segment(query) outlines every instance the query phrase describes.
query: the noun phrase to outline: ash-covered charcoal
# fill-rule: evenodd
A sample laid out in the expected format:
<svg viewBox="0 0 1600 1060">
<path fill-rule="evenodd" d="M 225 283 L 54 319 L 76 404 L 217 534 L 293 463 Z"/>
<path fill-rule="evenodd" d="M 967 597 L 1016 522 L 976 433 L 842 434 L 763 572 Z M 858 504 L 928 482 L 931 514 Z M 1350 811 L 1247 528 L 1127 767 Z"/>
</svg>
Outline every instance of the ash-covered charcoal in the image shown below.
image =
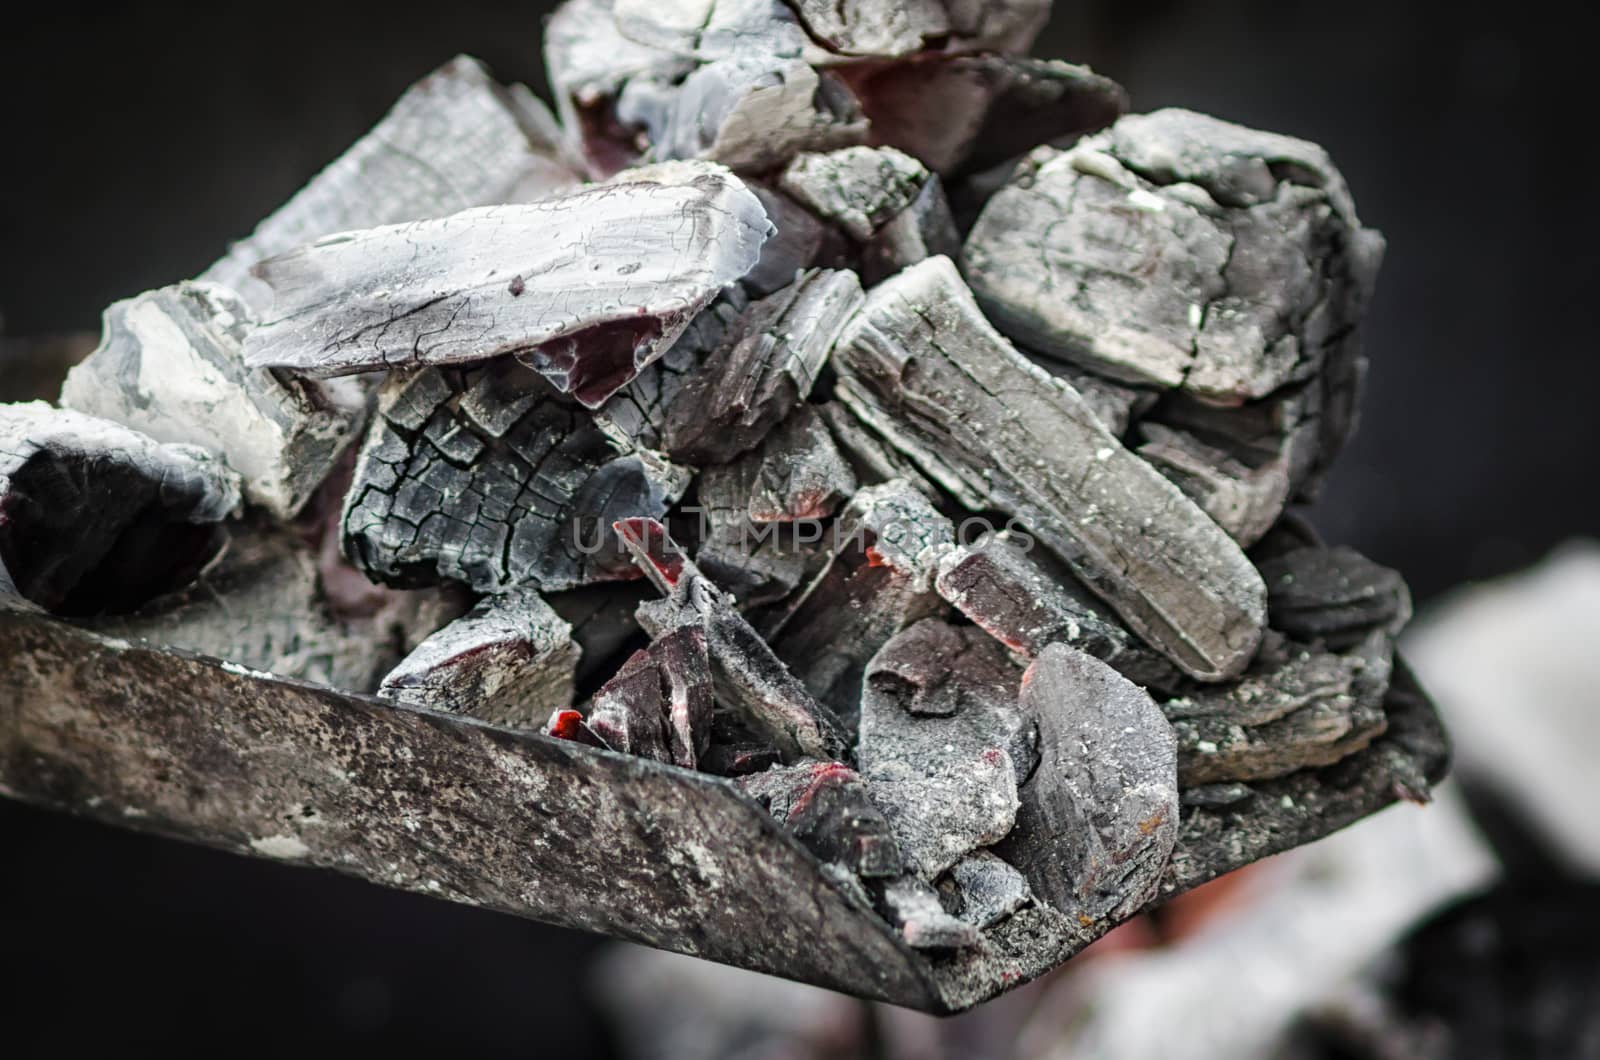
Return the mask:
<svg viewBox="0 0 1600 1060">
<path fill-rule="evenodd" d="M 347 381 L 318 381 L 244 367 L 242 345 L 255 320 L 249 307 L 235 293 L 215 284 L 185 282 L 117 302 L 105 311 L 102 340 L 92 354 L 69 372 L 61 392 L 61 406 L 123 424 L 164 443 L 188 443 L 217 453 L 242 476 L 245 498 L 281 519 L 293 518 L 331 471 L 342 451 L 352 441 L 364 411 L 364 396 Z"/>
<path fill-rule="evenodd" d="M 959 918 L 981 929 L 989 928 L 1029 903 L 1032 897 L 1026 878 L 1016 869 L 988 850 L 979 850 L 960 859 L 938 883 L 939 893 L 947 908 L 953 908 Z"/>
<path fill-rule="evenodd" d="M 933 776 L 963 768 L 993 748 L 1003 751 L 1012 765 L 1016 785 L 1026 783 L 1039 761 L 1037 721 L 1017 703 L 1023 671 L 999 644 L 972 626 L 953 626 L 936 619 L 925 619 L 894 637 L 869 661 L 861 700 L 857 762 L 867 776 Z"/>
<path fill-rule="evenodd" d="M 695 558 L 701 568 L 746 607 L 774 603 L 794 591 L 826 558 L 823 521 L 858 487 L 853 473 L 813 406 L 802 404 L 753 451 L 728 464 L 706 469 L 699 478 L 699 509 L 708 529 Z"/>
<path fill-rule="evenodd" d="M 677 339 L 694 315 L 753 266 L 770 229 L 759 200 L 727 169 L 704 163 L 679 163 L 621 182 L 590 187 L 530 204 L 486 207 L 435 219 L 341 234 L 264 262 L 255 271 L 276 293 L 272 308 L 245 340 L 245 358 L 251 367 L 288 368 L 322 377 L 404 367 L 454 365 L 514 353 L 591 409 L 598 406 Z"/>
<path fill-rule="evenodd" d="M 521 590 L 484 599 L 468 613 L 428 638 L 386 675 L 377 691 L 380 696 L 419 707 L 475 717 L 510 727 L 536 730 L 551 710 L 571 704 L 579 649 L 571 637 L 571 629 L 535 591 Z"/>
<path fill-rule="evenodd" d="M 706 637 L 702 629 L 686 625 L 661 635 L 646 649 L 636 652 L 595 696 L 587 718 L 588 725 L 612 749 L 694 769 L 710 745 L 715 698 Z"/>
<path fill-rule="evenodd" d="M 161 443 L 141 433 L 105 419 L 31 402 L 0 406 L 0 582 L 14 594 L 56 614 L 77 615 L 130 612 L 161 594 L 187 586 L 221 551 L 229 538 L 222 521 L 239 511 L 241 500 L 240 478 L 213 455 L 195 446 Z"/>
<path fill-rule="evenodd" d="M 778 766 L 737 780 L 739 787 L 793 832 L 795 836 L 825 862 L 837 864 L 865 879 L 899 876 L 903 864 L 889 824 L 868 796 L 867 783 L 843 763 L 803 760 L 787 766 Z"/>
<path fill-rule="evenodd" d="M 983 170 L 1024 153 L 1039 144 L 1057 142 L 1102 129 L 1118 119 L 1127 108 L 1127 95 L 1120 85 L 1080 65 L 1011 55 L 935 52 L 913 56 L 899 62 L 869 65 L 843 72 L 870 120 L 871 142 L 894 147 L 918 158 L 933 171 L 946 177 Z"/>
<path fill-rule="evenodd" d="M 1079 363 L 1116 379 L 1184 390 L 1207 402 L 1235 406 L 1316 374 L 1325 362 L 1357 356 L 1355 334 L 1383 252 L 1382 236 L 1360 226 L 1341 177 L 1320 147 L 1178 109 L 1124 117 L 1109 130 L 1066 150 L 1037 149 L 986 206 L 966 244 L 962 264 L 980 300 L 1001 329 L 1032 349 Z M 1061 289 L 1079 292 L 1069 300 L 1056 296 Z"/>
<path fill-rule="evenodd" d="M 344 553 L 373 581 L 403 587 L 431 584 L 442 578 L 458 580 L 485 594 L 523 586 L 554 592 L 594 582 L 637 576 L 608 529 L 619 518 L 661 515 L 686 487 L 687 476 L 643 451 L 621 451 L 584 410 L 515 360 L 504 358 L 473 369 L 448 371 L 432 368 L 391 374 L 379 394 L 377 412 L 360 453 L 343 520 Z"/>
<path fill-rule="evenodd" d="M 751 449 L 808 396 L 848 319 L 863 302 L 859 278 L 847 270 L 814 270 L 797 277 L 791 285 L 750 305 L 733 323 L 697 367 L 686 374 L 663 412 L 660 447 L 672 459 L 696 466 L 725 463 Z"/>
<path fill-rule="evenodd" d="M 797 156 L 780 175 L 779 187 L 821 219 L 836 225 L 860 245 L 863 280 L 870 284 L 903 267 L 937 254 L 952 255 L 959 251 L 960 240 L 939 180 L 914 158 L 896 149 L 858 146 L 825 153 L 810 153 Z"/>
<path fill-rule="evenodd" d="M 772 647 L 813 695 L 845 718 L 853 714 L 859 703 L 863 671 L 869 659 L 897 633 L 921 619 L 938 613 L 945 606 L 932 586 L 940 554 L 954 543 L 954 527 L 903 479 L 858 490 L 829 531 L 830 558 L 820 574 L 769 623 Z"/>
<path fill-rule="evenodd" d="M 1016 653 L 1031 661 L 1050 643 L 1063 643 L 1097 657 L 1137 684 L 1164 689 L 1175 687 L 1182 675 L 1164 657 L 1146 647 L 1087 593 L 1067 572 L 1055 569 L 1026 536 L 1003 531 L 986 535 L 971 545 L 953 549 L 941 559 L 935 588 L 965 616 Z"/>
<path fill-rule="evenodd" d="M 906 872 L 930 882 L 964 856 L 1002 839 L 1013 827 L 1018 809 L 1017 771 L 1005 749 L 990 747 L 965 760 L 954 754 L 942 756 L 933 772 L 921 771 L 906 763 L 885 760 L 867 772 L 868 795 L 883 814 L 904 857 Z"/>
<path fill-rule="evenodd" d="M 1194 435 L 1153 422 L 1143 422 L 1138 429 L 1145 441 L 1135 451 L 1176 485 L 1246 549 L 1260 539 L 1279 518 L 1290 499 L 1292 484 L 1287 461 L 1280 457 L 1260 466 L 1251 467 L 1224 450 L 1208 444 Z"/>
<path fill-rule="evenodd" d="M 412 86 L 377 125 L 340 156 L 198 278 L 236 290 L 256 311 L 272 305 L 272 289 L 250 273 L 255 264 L 335 233 L 445 216 L 471 207 L 532 201 L 578 183 L 564 155 L 561 133 L 548 109 L 522 84 L 498 85 L 477 60 L 460 55 Z"/>
<path fill-rule="evenodd" d="M 617 523 L 616 530 L 640 568 L 666 596 L 640 606 L 636 616 L 647 631 L 657 638 L 680 628 L 697 628 L 703 630 L 714 677 L 716 701 L 737 711 L 750 728 L 776 748 L 787 762 L 803 757 L 837 760 L 847 753 L 850 738 L 830 709 L 817 703 L 737 610 L 732 600 L 705 577 L 670 539 L 664 526 L 653 519 L 632 519 Z"/>
<path fill-rule="evenodd" d="M 961 949 L 976 946 L 981 938 L 975 925 L 946 911 L 937 892 L 927 883 L 915 877 L 907 876 L 889 882 L 882 890 L 882 906 L 886 915 L 912 947 L 919 949 L 938 950 Z"/>
<path fill-rule="evenodd" d="M 874 289 L 840 341 L 832 363 L 841 374 L 835 395 L 940 483 L 981 501 L 969 507 L 995 509 L 1010 515 L 1060 558 L 1138 634 L 1187 673 L 1203 680 L 1222 680 L 1243 671 L 1255 650 L 1265 623 L 1265 591 L 1259 575 L 1234 542 L 1168 480 L 1121 445 L 1070 386 L 1034 367 L 987 323 L 951 262 L 941 256 L 911 267 Z"/>
<path fill-rule="evenodd" d="M 331 598 L 315 552 L 295 533 L 256 517 L 231 527 L 228 545 L 222 556 L 185 590 L 156 598 L 133 614 L 85 619 L 82 623 L 102 634 L 197 653 L 248 670 L 349 691 L 371 693 L 406 653 L 462 613 L 466 603 L 454 594 L 433 589 L 409 592 L 371 588 L 358 607 L 343 606 Z"/>
<path fill-rule="evenodd" d="M 1319 641 L 1336 650 L 1350 647 L 1376 628 L 1395 635 L 1410 620 L 1412 608 L 1409 590 L 1399 573 L 1374 562 L 1353 549 L 1312 547 L 1297 549 L 1261 561 L 1260 568 L 1268 590 L 1269 617 L 1273 627 L 1303 641 Z"/>
<path fill-rule="evenodd" d="M 838 402 L 828 401 L 814 407 L 826 422 L 833 437 L 842 451 L 847 456 L 859 480 L 865 484 L 878 485 L 897 479 L 904 480 L 935 505 L 943 501 L 945 494 L 903 454 L 870 429 L 853 413 Z"/>
<path fill-rule="evenodd" d="M 1147 693 L 1095 658 L 1060 643 L 1047 646 L 1023 677 L 1020 703 L 1039 726 L 1040 763 L 1020 791 L 1021 805 L 1013 832 L 996 846 L 995 853 L 1025 874 L 1034 893 L 1053 907 L 1085 922 L 1128 917 L 1154 898 L 1179 832 L 1177 745 L 1170 725 Z"/>
<path fill-rule="evenodd" d="M 1378 630 L 1376 639 L 1347 654 L 1335 654 L 1286 641 L 1274 634 L 1251 669 L 1234 685 L 1200 690 L 1161 705 L 1177 736 L 1179 779 L 1185 787 L 1225 782 L 1263 780 L 1282 776 L 1300 769 L 1329 765 L 1367 746 L 1386 730 L 1386 718 L 1382 704 L 1388 689 L 1392 663 L 1392 641 Z"/>
<path fill-rule="evenodd" d="M 1142 419 L 1156 404 L 1160 397 L 1158 392 L 1116 383 L 1065 362 L 1031 354 L 1019 349 L 1032 362 L 1053 376 L 1061 378 L 1078 393 L 1111 434 L 1125 440 L 1133 421 Z"/>
</svg>

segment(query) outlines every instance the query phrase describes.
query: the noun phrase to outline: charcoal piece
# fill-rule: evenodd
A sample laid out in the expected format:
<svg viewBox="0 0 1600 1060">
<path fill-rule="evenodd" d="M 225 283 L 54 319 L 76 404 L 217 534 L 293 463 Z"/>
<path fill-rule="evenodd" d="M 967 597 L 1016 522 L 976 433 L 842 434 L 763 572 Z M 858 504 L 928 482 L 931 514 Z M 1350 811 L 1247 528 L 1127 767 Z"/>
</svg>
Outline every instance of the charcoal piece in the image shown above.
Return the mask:
<svg viewBox="0 0 1600 1060">
<path fill-rule="evenodd" d="M 546 726 L 545 733 L 555 738 L 581 743 L 599 749 L 609 749 L 607 745 L 588 725 L 579 711 L 571 708 L 554 711 Z"/>
<path fill-rule="evenodd" d="M 1018 808 L 1017 771 L 1008 753 L 1000 747 L 988 747 L 969 759 L 953 754 L 943 756 L 932 773 L 902 761 L 882 759 L 871 768 L 863 766 L 870 798 L 888 821 L 904 860 L 905 871 L 930 882 L 962 858 L 980 848 L 999 841 L 1013 828 Z"/>
<path fill-rule="evenodd" d="M 672 459 L 697 466 L 725 463 L 754 447 L 809 394 L 844 325 L 862 302 L 859 280 L 848 270 L 817 270 L 804 274 L 788 287 L 751 305 L 698 367 L 689 374 L 664 412 L 661 449 Z"/>
<path fill-rule="evenodd" d="M 881 229 L 914 204 L 932 178 L 926 168 L 915 159 L 893 148 L 852 147 L 830 152 L 803 154 L 793 160 L 779 178 L 779 188 L 821 218 L 837 225 L 859 243 L 868 243 Z"/>
<path fill-rule="evenodd" d="M 954 542 L 954 527 L 905 481 L 894 480 L 858 491 L 833 525 L 829 540 L 833 555 L 823 570 L 771 625 L 773 648 L 809 691 L 845 718 L 858 708 L 863 672 L 868 661 L 895 633 L 944 608 L 932 585 L 940 553 Z"/>
<path fill-rule="evenodd" d="M 939 885 L 941 895 L 949 895 L 956 907 L 956 916 L 980 929 L 988 929 L 1030 902 L 1033 898 L 1025 877 L 1008 863 L 987 850 L 980 850 L 966 856 L 955 863 Z"/>
<path fill-rule="evenodd" d="M 477 60 L 460 55 L 409 88 L 383 119 L 198 278 L 236 291 L 258 312 L 273 304 L 272 289 L 250 272 L 257 263 L 335 233 L 445 216 L 471 207 L 533 201 L 578 183 L 561 149 L 561 134 L 547 108 L 522 84 L 499 86 Z"/>
<path fill-rule="evenodd" d="M 883 888 L 883 907 L 888 918 L 912 948 L 930 950 L 962 949 L 976 946 L 980 938 L 978 927 L 945 911 L 936 890 L 916 877 L 907 876 L 892 881 Z"/>
<path fill-rule="evenodd" d="M 679 628 L 698 628 L 704 632 L 713 674 L 717 701 L 739 712 L 746 723 L 779 751 L 786 762 L 805 756 L 835 760 L 847 753 L 849 737 L 832 712 L 817 703 L 737 610 L 732 600 L 707 579 L 670 539 L 664 526 L 653 519 L 633 519 L 617 523 L 616 531 L 640 567 L 666 598 L 641 605 L 637 613 L 640 623 L 655 638 Z"/>
<path fill-rule="evenodd" d="M 878 58 L 890 58 L 947 46 L 971 50 L 1026 51 L 1049 17 L 1050 0 L 912 0 L 906 3 L 873 3 L 857 0 L 835 3 L 828 0 L 797 0 L 792 4 L 809 33 L 824 45 L 840 54 Z"/>
<path fill-rule="evenodd" d="M 1181 676 L 1170 662 L 1141 643 L 1064 571 L 1054 570 L 1030 539 L 1004 531 L 986 535 L 971 545 L 951 550 L 941 560 L 935 588 L 968 619 L 1030 662 L 1050 643 L 1064 643 L 1102 660 L 1139 685 L 1164 689 L 1174 687 Z"/>
<path fill-rule="evenodd" d="M 878 229 L 861 251 L 860 268 L 863 280 L 869 286 L 909 265 L 937 255 L 959 256 L 961 239 L 938 176 L 930 176 L 911 203 Z"/>
<path fill-rule="evenodd" d="M 1381 704 L 1388 689 L 1392 663 L 1392 644 L 1388 635 L 1376 630 L 1376 640 L 1343 656 L 1279 640 L 1268 644 L 1258 660 L 1239 682 L 1227 688 L 1207 689 L 1163 703 L 1162 709 L 1172 723 L 1178 742 L 1178 773 L 1183 786 L 1271 779 L 1305 768 L 1330 765 L 1364 748 L 1385 731 L 1386 717 Z"/>
<path fill-rule="evenodd" d="M 808 848 L 825 862 L 837 864 L 864 878 L 894 877 L 901 872 L 901 856 L 888 823 L 869 798 L 867 785 L 860 776 L 843 763 L 806 760 L 743 777 L 736 782 L 742 790 L 787 827 Z"/>
<path fill-rule="evenodd" d="M 830 400 L 815 407 L 827 424 L 837 444 L 849 458 L 858 479 L 868 484 L 879 485 L 894 479 L 903 479 L 931 502 L 938 504 L 944 496 L 943 492 L 906 457 L 887 443 L 844 405 Z"/>
<path fill-rule="evenodd" d="M 1265 622 L 1265 591 L 1259 576 L 1235 543 L 1172 484 L 1113 437 L 1074 390 L 1033 366 L 987 323 L 949 259 L 930 258 L 876 287 L 835 350 L 836 396 L 938 481 L 984 499 L 978 507 L 1003 511 L 1059 557 L 1142 638 L 1189 674 L 1203 680 L 1223 680 L 1244 670 L 1257 645 Z"/>
<path fill-rule="evenodd" d="M 1319 147 L 1254 131 L 1182 110 L 1123 117 L 1112 128 L 1065 151 L 1037 149 L 985 207 L 966 244 L 963 266 L 982 304 L 1002 330 L 1026 345 L 1126 381 L 1182 389 L 1207 402 L 1227 406 L 1261 398 L 1334 362 L 1343 378 L 1359 355 L 1355 334 L 1381 258 L 1382 237 L 1359 226 L 1343 182 Z"/>
<path fill-rule="evenodd" d="M 1022 154 L 1040 144 L 1065 140 L 1106 127 L 1124 114 L 1128 95 L 1117 83 L 1086 68 L 1063 62 L 1007 55 L 936 52 L 844 71 L 871 123 L 872 143 L 891 146 L 912 155 L 943 177 L 980 171 Z"/>
<path fill-rule="evenodd" d="M 644 634 L 634 617 L 634 611 L 649 595 L 651 590 L 642 580 L 622 583 L 603 583 L 548 595 L 546 602 L 571 627 L 573 640 L 581 650 L 575 676 L 578 686 L 590 688 L 598 676 L 616 671 L 618 654 L 632 641 L 644 639 Z"/>
<path fill-rule="evenodd" d="M 1013 831 L 994 851 L 1025 874 L 1034 893 L 1057 909 L 1082 921 L 1123 919 L 1155 897 L 1179 831 L 1177 744 L 1170 726 L 1148 694 L 1093 657 L 1061 644 L 1052 644 L 1041 653 L 1022 680 L 1021 705 L 1038 722 L 1040 737 L 1040 765 L 1020 791 L 1021 805 Z"/>
<path fill-rule="evenodd" d="M 802 404 L 755 449 L 729 464 L 705 469 L 699 480 L 699 508 L 707 533 L 696 555 L 700 567 L 744 606 L 775 603 L 791 593 L 825 561 L 823 520 L 858 487 L 854 475 L 813 406 Z"/>
<path fill-rule="evenodd" d="M 957 627 L 929 618 L 896 635 L 870 661 L 862 694 L 857 761 L 866 776 L 938 776 L 964 767 L 991 749 L 1002 749 L 1013 766 L 1015 784 L 1024 785 L 1039 761 L 1037 722 L 1017 704 L 1022 671 L 1000 645 L 973 627 Z"/>
<path fill-rule="evenodd" d="M 769 54 L 784 57 L 804 57 L 820 63 L 829 59 L 828 53 L 810 41 L 787 0 L 613 0 L 611 7 L 618 31 L 630 40 L 705 63 L 755 54 Z"/>
<path fill-rule="evenodd" d="M 665 160 L 694 159 L 718 162 L 740 172 L 763 172 L 778 167 L 801 152 L 829 150 L 865 142 L 868 126 L 854 95 L 836 74 L 815 69 L 802 59 L 752 51 L 703 64 L 671 87 L 645 81 L 632 81 L 617 101 L 616 115 L 624 125 L 641 127 L 652 148 L 652 157 Z"/>
<path fill-rule="evenodd" d="M 190 443 L 218 454 L 242 477 L 245 498 L 284 520 L 297 514 L 355 436 L 365 399 L 348 384 L 297 379 L 243 366 L 242 342 L 255 321 L 251 310 L 235 293 L 211 283 L 181 283 L 117 302 L 105 311 L 102 340 L 92 354 L 69 372 L 61 392 L 62 406 L 120 423 L 163 443 Z"/>
<path fill-rule="evenodd" d="M 1191 434 L 1148 421 L 1139 428 L 1145 440 L 1135 451 L 1160 471 L 1221 526 L 1242 548 L 1252 546 L 1276 523 L 1290 499 L 1292 486 L 1289 469 L 1281 458 L 1257 467 L 1248 466 L 1226 451 L 1210 445 Z"/>
<path fill-rule="evenodd" d="M 1268 590 L 1269 619 L 1273 627 L 1303 641 L 1321 641 L 1336 650 L 1352 646 L 1370 630 L 1380 629 L 1396 635 L 1410 618 L 1412 609 L 1409 590 L 1398 572 L 1375 563 L 1351 548 L 1301 548 L 1261 561 L 1260 568 Z"/>
<path fill-rule="evenodd" d="M 362 447 L 343 516 L 343 551 L 374 582 L 410 588 L 452 578 L 488 594 L 522 586 L 553 592 L 595 582 L 636 577 L 631 565 L 608 531 L 612 521 L 632 515 L 661 515 L 687 485 L 686 476 L 643 451 L 621 451 L 578 404 L 559 394 L 536 373 L 508 358 L 469 370 L 393 372 L 379 393 L 377 412 Z"/>
<path fill-rule="evenodd" d="M 371 693 L 402 657 L 465 610 L 465 601 L 439 590 L 408 592 L 377 589 L 362 581 L 370 591 L 357 607 L 339 606 L 330 596 L 317 554 L 294 532 L 255 515 L 230 529 L 228 548 L 189 588 L 156 598 L 132 614 L 78 620 L 96 632 L 127 641 L 140 641 L 218 659 L 239 670 L 273 675 L 354 693 Z"/>
<path fill-rule="evenodd" d="M 290 368 L 319 376 L 410 366 L 462 364 L 513 352 L 591 409 L 598 406 L 677 339 L 697 311 L 753 267 L 770 228 L 760 203 L 728 170 L 705 163 L 677 163 L 671 168 L 526 204 L 486 207 L 435 219 L 341 234 L 264 262 L 256 270 L 276 293 L 272 308 L 245 340 L 245 358 L 250 367 Z"/>
<path fill-rule="evenodd" d="M 483 599 L 472 611 L 426 639 L 384 678 L 377 695 L 430 710 L 470 716 L 509 727 L 536 729 L 551 711 L 572 703 L 579 648 L 571 638 L 571 629 L 535 591 L 523 590 Z"/>
<path fill-rule="evenodd" d="M 158 595 L 186 586 L 219 554 L 228 539 L 222 521 L 238 511 L 241 499 L 239 477 L 208 451 L 189 445 L 165 444 L 111 421 L 38 402 L 0 405 L 0 574 L 7 591 L 49 611 L 69 615 L 130 612 Z"/>
<path fill-rule="evenodd" d="M 661 635 L 646 649 L 636 652 L 595 696 L 586 722 L 611 749 L 673 763 L 693 770 L 709 746 L 714 705 L 713 682 L 704 632 L 696 627 L 683 627 Z"/>
<path fill-rule="evenodd" d="M 762 247 L 757 265 L 741 279 L 741 286 L 755 298 L 770 295 L 794 282 L 799 274 L 814 266 L 826 265 L 843 256 L 846 241 L 840 233 L 782 192 L 752 181 L 748 186 L 761 202 L 775 231 Z"/>
</svg>

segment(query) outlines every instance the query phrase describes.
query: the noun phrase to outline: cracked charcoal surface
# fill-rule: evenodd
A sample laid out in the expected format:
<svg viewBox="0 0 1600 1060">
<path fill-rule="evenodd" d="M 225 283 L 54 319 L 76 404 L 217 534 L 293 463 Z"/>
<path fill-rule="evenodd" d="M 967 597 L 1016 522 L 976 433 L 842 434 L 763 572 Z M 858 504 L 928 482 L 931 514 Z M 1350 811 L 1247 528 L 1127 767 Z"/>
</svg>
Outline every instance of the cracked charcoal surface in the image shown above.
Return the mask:
<svg viewBox="0 0 1600 1060">
<path fill-rule="evenodd" d="M 868 797 L 868 785 L 852 770 L 838 762 L 801 761 L 789 766 L 780 766 L 738 780 L 739 786 L 788 828 L 824 862 L 837 864 L 864 878 L 895 876 L 901 872 L 902 858 L 890 825 Z"/>
<path fill-rule="evenodd" d="M 676 163 L 673 170 L 614 184 L 594 186 L 529 204 L 482 207 L 438 219 L 345 233 L 266 261 L 256 271 L 275 291 L 272 308 L 245 340 L 246 362 L 253 367 L 289 368 L 320 375 L 480 361 L 515 352 L 562 390 L 592 408 L 601 404 L 674 341 L 697 311 L 753 267 L 770 229 L 759 200 L 726 170 L 706 164 Z"/>
<path fill-rule="evenodd" d="M 377 413 L 362 448 L 343 517 L 344 552 L 374 581 L 404 587 L 431 584 L 443 577 L 462 581 L 481 593 L 524 586 L 551 591 L 636 576 L 608 529 L 617 518 L 661 514 L 682 489 L 682 479 L 644 453 L 620 452 L 577 404 L 556 393 L 532 371 L 507 358 L 480 368 L 452 372 L 431 368 L 391 375 L 380 393 Z"/>
<path fill-rule="evenodd" d="M 191 446 L 164 444 L 108 420 L 34 402 L 0 406 L 0 576 L 14 593 L 47 610 L 72 615 L 130 612 L 157 596 L 189 584 L 227 543 L 223 520 L 240 507 L 239 477 L 206 451 Z"/>
<path fill-rule="evenodd" d="M 243 365 L 242 343 L 256 320 L 248 306 L 230 290 L 210 283 L 181 283 L 116 303 L 105 311 L 102 340 L 92 354 L 69 372 L 61 393 L 62 406 L 129 426 L 160 442 L 192 444 L 219 454 L 242 478 L 246 498 L 283 520 L 296 515 L 324 479 L 357 431 L 365 400 L 345 382 L 330 383 L 278 375 Z"/>
<path fill-rule="evenodd" d="M 380 122 L 198 278 L 235 290 L 257 311 L 272 305 L 272 288 L 250 272 L 257 263 L 331 234 L 444 216 L 467 208 L 498 203 L 531 201 L 574 185 L 578 179 L 565 160 L 564 136 L 545 106 L 523 85 L 502 86 L 494 82 L 478 61 L 459 55 L 411 87 Z"/>
<path fill-rule="evenodd" d="M 1044 649 L 1023 678 L 1021 702 L 1039 726 L 1040 764 L 1022 788 L 1016 829 L 996 847 L 995 853 L 1024 872 L 1034 893 L 1057 909 L 1076 917 L 1121 919 L 1155 896 L 1179 831 L 1177 744 L 1170 726 L 1148 694 L 1094 658 L 1060 643 Z"/>
<path fill-rule="evenodd" d="M 875 287 L 835 353 L 840 399 L 940 482 L 977 496 L 1016 519 L 1063 560 L 1142 637 L 1187 673 L 1215 681 L 1235 675 L 1247 665 L 1265 625 L 1265 590 L 1255 569 L 1221 529 L 1165 479 L 1114 439 L 1071 387 L 1040 372 L 988 326 L 949 259 L 932 258 Z"/>
<path fill-rule="evenodd" d="M 571 704 L 579 649 L 571 636 L 571 627 L 531 589 L 486 598 L 468 613 L 425 640 L 384 677 L 378 695 L 415 706 L 472 716 L 513 728 L 536 730 L 553 710 Z"/>
</svg>

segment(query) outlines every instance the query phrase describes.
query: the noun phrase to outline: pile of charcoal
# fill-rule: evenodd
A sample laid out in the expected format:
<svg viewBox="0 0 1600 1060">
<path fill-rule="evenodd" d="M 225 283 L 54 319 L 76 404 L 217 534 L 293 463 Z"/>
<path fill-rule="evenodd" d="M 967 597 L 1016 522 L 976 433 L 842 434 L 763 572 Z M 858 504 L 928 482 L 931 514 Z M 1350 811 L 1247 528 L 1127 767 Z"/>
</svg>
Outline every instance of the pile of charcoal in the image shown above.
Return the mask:
<svg viewBox="0 0 1600 1060">
<path fill-rule="evenodd" d="M 1285 512 L 1309 497 L 1351 430 L 1362 369 L 1358 327 L 1383 251 L 1382 237 L 1361 227 L 1341 177 L 1318 146 L 1180 110 L 1127 115 L 1121 89 L 1082 67 L 1023 56 L 1049 11 L 1046 0 L 821 3 L 811 0 L 571 0 L 549 22 L 546 52 L 558 113 L 460 58 L 413 87 L 381 123 L 201 277 L 114 304 L 99 348 L 68 377 L 59 402 L 0 406 L 0 595 L 110 634 L 198 652 L 246 667 L 729 777 L 919 949 L 961 950 L 1022 907 L 1040 904 L 1082 924 L 1125 918 L 1154 900 L 1188 808 L 1248 804 L 1255 783 L 1337 763 L 1383 734 L 1395 635 L 1411 609 L 1400 577 L 1348 550 L 1318 546 Z"/>
</svg>

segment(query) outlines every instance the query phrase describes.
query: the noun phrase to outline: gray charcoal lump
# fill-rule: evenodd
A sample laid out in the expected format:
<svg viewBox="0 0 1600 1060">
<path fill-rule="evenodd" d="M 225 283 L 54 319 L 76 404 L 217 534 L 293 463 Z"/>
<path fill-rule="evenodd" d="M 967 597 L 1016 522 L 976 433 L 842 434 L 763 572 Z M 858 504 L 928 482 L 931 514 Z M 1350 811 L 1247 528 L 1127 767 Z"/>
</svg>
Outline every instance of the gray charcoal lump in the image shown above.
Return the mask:
<svg viewBox="0 0 1600 1060">
<path fill-rule="evenodd" d="M 984 997 L 1041 973 L 1123 920 L 1217 871 L 1340 827 L 1377 804 L 1349 786 L 1424 798 L 1428 782 L 1407 753 L 1443 754 L 1415 725 L 1415 691 L 1393 648 L 1412 606 L 1400 574 L 1307 534 L 1296 517 L 1352 430 L 1364 367 L 1360 327 L 1384 248 L 1321 147 L 1179 109 L 1134 114 L 1121 86 L 1083 67 L 1025 54 L 1049 14 L 1048 0 L 568 0 L 551 17 L 544 43 L 556 114 L 463 56 L 423 79 L 367 134 L 204 274 L 112 305 L 100 347 L 68 377 L 60 403 L 0 406 L 0 608 L 61 614 L 106 636 L 147 642 L 507 730 L 574 763 L 629 755 L 638 777 L 701 773 L 817 869 L 795 884 L 868 915 L 923 976 Z M 659 850 L 665 864 L 715 866 L 721 835 L 701 835 L 702 848 Z"/>
</svg>

